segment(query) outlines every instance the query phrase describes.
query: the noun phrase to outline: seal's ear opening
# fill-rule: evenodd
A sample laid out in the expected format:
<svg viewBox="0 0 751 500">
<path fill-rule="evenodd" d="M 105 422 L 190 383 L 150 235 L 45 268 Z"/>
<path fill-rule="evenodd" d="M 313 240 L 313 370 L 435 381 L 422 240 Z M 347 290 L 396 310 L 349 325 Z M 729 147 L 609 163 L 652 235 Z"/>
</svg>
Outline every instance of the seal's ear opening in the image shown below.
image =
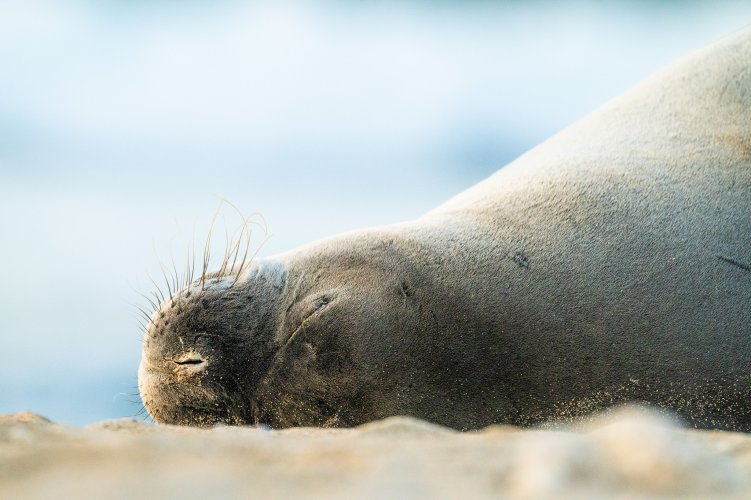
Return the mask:
<svg viewBox="0 0 751 500">
<path fill-rule="evenodd" d="M 313 306 L 315 310 L 317 310 L 327 305 L 331 300 L 331 299 L 328 295 L 324 295 L 315 299 Z"/>
<path fill-rule="evenodd" d="M 414 290 L 412 286 L 406 280 L 402 280 L 399 285 L 399 291 L 402 296 L 406 299 L 413 297 L 414 293 Z"/>
</svg>

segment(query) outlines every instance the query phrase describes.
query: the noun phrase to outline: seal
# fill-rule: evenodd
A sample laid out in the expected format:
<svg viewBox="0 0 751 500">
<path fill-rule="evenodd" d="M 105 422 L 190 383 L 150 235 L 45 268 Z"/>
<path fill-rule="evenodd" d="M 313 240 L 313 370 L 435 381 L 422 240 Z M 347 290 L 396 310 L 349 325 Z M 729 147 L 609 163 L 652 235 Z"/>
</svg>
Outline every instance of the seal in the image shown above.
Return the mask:
<svg viewBox="0 0 751 500">
<path fill-rule="evenodd" d="M 225 264 L 218 273 L 204 274 L 163 302 L 148 321 L 138 384 L 145 408 L 156 422 L 193 425 L 232 424 L 267 424 L 275 428 L 294 426 L 349 426 L 394 415 L 410 415 L 458 429 L 475 429 L 494 423 L 528 425 L 577 417 L 624 402 L 640 401 L 676 414 L 692 427 L 751 431 L 751 30 L 746 30 L 680 61 L 512 162 L 489 178 L 414 221 L 362 230 L 315 242 L 286 253 L 237 266 Z"/>
</svg>

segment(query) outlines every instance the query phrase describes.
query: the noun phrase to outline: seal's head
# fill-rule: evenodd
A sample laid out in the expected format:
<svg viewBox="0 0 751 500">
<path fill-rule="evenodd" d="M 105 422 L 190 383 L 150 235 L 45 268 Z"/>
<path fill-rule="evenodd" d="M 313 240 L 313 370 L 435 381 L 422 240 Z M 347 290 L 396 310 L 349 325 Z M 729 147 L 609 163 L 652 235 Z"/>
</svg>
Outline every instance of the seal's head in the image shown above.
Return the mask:
<svg viewBox="0 0 751 500">
<path fill-rule="evenodd" d="M 139 374 L 139 387 L 144 406 L 156 422 L 188 425 L 239 424 L 268 424 L 273 427 L 306 426 L 346 426 L 399 413 L 415 413 L 404 402 L 415 402 L 414 392 L 424 399 L 431 395 L 423 388 L 412 385 L 410 371 L 446 373 L 426 365 L 439 358 L 428 335 L 412 339 L 418 324 L 434 325 L 430 308 L 420 309 L 420 282 L 411 270 L 408 258 L 391 239 L 363 235 L 351 238 L 330 240 L 274 259 L 257 260 L 243 275 L 215 275 L 196 281 L 165 302 L 154 312 L 147 328 Z"/>
<path fill-rule="evenodd" d="M 262 271 L 257 265 L 241 276 L 230 273 L 204 276 L 163 302 L 150 318 L 144 341 L 142 358 L 138 373 L 140 394 L 145 407 L 154 420 L 159 423 L 207 426 L 218 423 L 247 424 L 254 422 L 251 392 L 268 361 L 270 337 L 264 333 L 273 328 L 274 307 L 284 276 L 281 267 L 267 264 Z"/>
</svg>

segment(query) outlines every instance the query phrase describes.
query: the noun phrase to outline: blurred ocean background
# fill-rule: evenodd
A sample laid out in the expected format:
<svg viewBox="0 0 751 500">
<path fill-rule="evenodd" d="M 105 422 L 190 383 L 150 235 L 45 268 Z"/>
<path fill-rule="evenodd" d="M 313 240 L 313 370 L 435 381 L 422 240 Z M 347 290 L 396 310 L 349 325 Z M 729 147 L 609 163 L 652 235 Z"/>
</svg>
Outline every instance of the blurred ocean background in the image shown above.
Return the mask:
<svg viewBox="0 0 751 500">
<path fill-rule="evenodd" d="M 272 235 L 259 255 L 271 255 L 338 232 L 414 218 L 497 170 L 512 159 L 678 57 L 751 23 L 751 2 L 647 1 L 359 1 L 68 1 L 2 0 L 0 4 L 0 257 L 5 267 L 0 295 L 0 413 L 30 409 L 62 423 L 81 424 L 138 413 L 136 378 L 141 336 L 134 305 L 146 302 L 137 293 L 154 289 L 147 276 L 160 276 L 159 260 L 184 265 L 194 235 L 200 246 L 222 197 L 249 213 L 262 212 Z M 223 248 L 225 226 L 233 231 L 241 221 L 227 206 L 220 215 L 215 248 Z"/>
</svg>

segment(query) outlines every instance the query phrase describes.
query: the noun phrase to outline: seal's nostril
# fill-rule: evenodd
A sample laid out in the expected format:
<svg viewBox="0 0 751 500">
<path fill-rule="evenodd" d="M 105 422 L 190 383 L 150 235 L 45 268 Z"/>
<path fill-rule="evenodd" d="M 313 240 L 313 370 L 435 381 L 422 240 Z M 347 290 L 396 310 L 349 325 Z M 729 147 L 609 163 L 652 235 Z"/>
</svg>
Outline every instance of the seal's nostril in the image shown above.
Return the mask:
<svg viewBox="0 0 751 500">
<path fill-rule="evenodd" d="M 180 361 L 175 361 L 176 364 L 181 365 L 195 365 L 200 364 L 205 362 L 205 360 L 201 359 L 193 358 L 192 358 Z"/>
<path fill-rule="evenodd" d="M 192 350 L 184 354 L 173 359 L 172 358 L 172 362 L 179 366 L 189 367 L 194 368 L 199 368 L 207 363 L 205 358 L 200 354 Z"/>
</svg>

